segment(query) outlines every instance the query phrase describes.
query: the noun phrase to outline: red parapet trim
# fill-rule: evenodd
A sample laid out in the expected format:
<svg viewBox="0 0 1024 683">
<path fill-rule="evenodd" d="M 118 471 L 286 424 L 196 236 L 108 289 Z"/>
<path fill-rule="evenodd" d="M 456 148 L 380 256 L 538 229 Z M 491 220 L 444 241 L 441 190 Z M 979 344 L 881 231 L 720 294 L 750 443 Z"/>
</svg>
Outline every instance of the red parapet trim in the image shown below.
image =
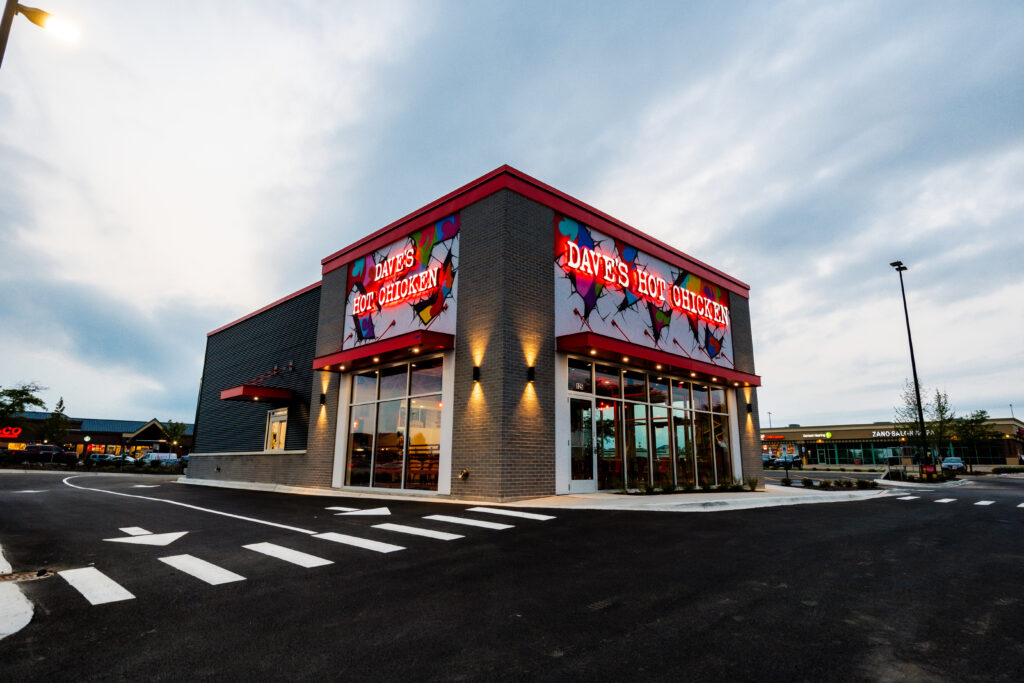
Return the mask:
<svg viewBox="0 0 1024 683">
<path fill-rule="evenodd" d="M 318 281 L 259 309 L 212 331 L 207 334 L 208 337 L 220 332 L 255 316 L 314 289 L 321 286 L 322 282 Z"/>
<path fill-rule="evenodd" d="M 621 362 L 622 355 L 631 359 L 627 365 L 637 364 L 649 369 L 649 365 L 660 364 L 664 366 L 661 371 L 671 375 L 673 370 L 699 373 L 704 381 L 714 377 L 722 381 L 722 385 L 733 384 L 756 387 L 761 386 L 761 378 L 756 375 L 718 366 L 662 351 L 587 332 L 561 336 L 556 339 L 556 347 L 558 351 L 572 352 L 608 362 Z M 591 349 L 598 350 L 598 355 L 590 356 Z M 607 358 L 608 353 L 615 357 Z"/>
<path fill-rule="evenodd" d="M 221 391 L 220 396 L 220 400 L 257 400 L 259 399 L 271 401 L 278 400 L 291 400 L 295 395 L 292 390 L 254 385 L 242 385 L 230 388 Z"/>
<path fill-rule="evenodd" d="M 503 189 L 508 189 L 609 234 L 673 265 L 683 267 L 701 278 L 744 296 L 749 296 L 749 285 L 684 253 L 573 197 L 508 165 L 504 165 L 323 259 L 321 273 L 326 274 L 392 242 L 401 236 L 395 234 L 399 228 L 413 229 L 412 223 L 430 224 Z"/>
<path fill-rule="evenodd" d="M 428 331 L 418 331 L 363 345 L 358 347 L 314 358 L 313 370 L 343 371 L 350 368 L 351 364 L 367 358 L 378 357 L 399 352 L 403 355 L 413 355 L 413 348 L 420 348 L 423 353 L 454 348 L 454 335 Z"/>
</svg>

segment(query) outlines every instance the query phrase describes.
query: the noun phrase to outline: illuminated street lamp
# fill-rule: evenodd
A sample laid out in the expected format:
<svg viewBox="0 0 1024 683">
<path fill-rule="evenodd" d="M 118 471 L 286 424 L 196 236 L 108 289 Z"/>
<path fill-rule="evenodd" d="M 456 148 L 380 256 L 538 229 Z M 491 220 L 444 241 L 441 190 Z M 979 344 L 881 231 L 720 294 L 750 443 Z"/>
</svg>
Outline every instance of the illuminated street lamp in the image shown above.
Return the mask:
<svg viewBox="0 0 1024 683">
<path fill-rule="evenodd" d="M 920 391 L 912 341 L 910 325 L 902 273 L 909 269 L 900 261 L 895 261 L 890 264 L 899 274 L 908 337 L 917 407 L 922 454 L 927 458 L 930 464 L 932 459 L 927 447 L 926 432 Z"/>
<path fill-rule="evenodd" d="M 66 40 L 75 40 L 78 35 L 77 29 L 71 24 L 42 10 L 22 5 L 15 0 L 6 0 L 0 25 L 0 66 L 5 51 L 14 16 L 20 14 L 33 23 L 60 38 Z"/>
</svg>

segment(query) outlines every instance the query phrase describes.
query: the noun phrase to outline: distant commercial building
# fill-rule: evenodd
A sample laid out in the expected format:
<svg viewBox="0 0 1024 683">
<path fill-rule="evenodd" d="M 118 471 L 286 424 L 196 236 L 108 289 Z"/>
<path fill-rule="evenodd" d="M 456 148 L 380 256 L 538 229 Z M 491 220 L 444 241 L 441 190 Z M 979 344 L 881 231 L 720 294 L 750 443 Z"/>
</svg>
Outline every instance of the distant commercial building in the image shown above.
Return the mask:
<svg viewBox="0 0 1024 683">
<path fill-rule="evenodd" d="M 506 165 L 321 260 L 321 280 L 209 334 L 188 479 L 332 488 L 406 490 L 491 499 L 724 482 L 762 474 L 758 448 L 756 389 L 748 285 Z"/>
<path fill-rule="evenodd" d="M 785 453 L 801 455 L 807 464 L 851 465 L 856 464 L 886 464 L 892 456 L 910 464 L 919 438 L 919 430 L 908 430 L 906 426 L 885 422 L 867 424 L 833 425 L 807 427 L 799 426 L 766 430 L 761 435 L 763 453 L 775 455 Z M 954 437 L 939 447 L 937 453 L 940 458 L 955 456 L 974 464 L 995 465 L 1018 464 L 1024 452 L 1024 421 L 1010 418 L 990 419 L 986 426 L 999 436 L 969 444 L 960 441 Z"/>
<path fill-rule="evenodd" d="M 98 454 L 133 454 L 145 451 L 174 452 L 181 456 L 189 453 L 192 447 L 193 425 L 187 423 L 185 435 L 175 444 L 165 430 L 165 424 L 154 418 L 148 421 L 121 420 L 69 417 L 69 433 L 60 445 L 69 451 L 76 451 L 79 455 Z M 18 419 L 0 425 L 0 449 L 15 451 L 23 450 L 27 446 L 44 442 L 43 425 L 52 415 L 47 412 L 26 412 L 18 415 Z"/>
</svg>

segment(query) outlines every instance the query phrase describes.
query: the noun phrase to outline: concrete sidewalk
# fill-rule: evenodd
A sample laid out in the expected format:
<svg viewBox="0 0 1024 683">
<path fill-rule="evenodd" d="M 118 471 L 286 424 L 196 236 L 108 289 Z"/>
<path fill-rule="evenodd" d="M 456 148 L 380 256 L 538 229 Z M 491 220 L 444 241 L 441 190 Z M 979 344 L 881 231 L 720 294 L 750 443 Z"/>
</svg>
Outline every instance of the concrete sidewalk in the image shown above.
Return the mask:
<svg viewBox="0 0 1024 683">
<path fill-rule="evenodd" d="M 404 500 L 499 507 L 596 510 L 688 512 L 706 512 L 817 503 L 831 503 L 864 500 L 889 495 L 884 489 L 840 491 L 810 491 L 802 488 L 767 485 L 765 490 L 753 492 L 722 492 L 638 495 L 604 492 L 600 493 L 552 496 L 506 502 L 494 502 L 437 495 L 344 490 L 312 488 L 242 482 L 200 480 L 181 477 L 177 483 L 196 485 L 307 495 L 371 499 L 379 501 Z"/>
</svg>

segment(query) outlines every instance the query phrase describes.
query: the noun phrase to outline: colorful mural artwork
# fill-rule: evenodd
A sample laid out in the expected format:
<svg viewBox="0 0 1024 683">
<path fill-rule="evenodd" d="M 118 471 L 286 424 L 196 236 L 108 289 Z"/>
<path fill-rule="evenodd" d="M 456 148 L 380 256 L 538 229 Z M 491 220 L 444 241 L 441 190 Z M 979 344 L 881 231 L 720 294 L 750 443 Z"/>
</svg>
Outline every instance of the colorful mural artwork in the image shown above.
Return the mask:
<svg viewBox="0 0 1024 683">
<path fill-rule="evenodd" d="M 350 264 L 348 270 L 345 335 L 338 350 L 344 350 L 392 336 L 428 329 L 453 334 L 455 330 L 455 303 L 460 219 L 457 212 Z"/>
<path fill-rule="evenodd" d="M 706 281 L 691 273 L 644 254 L 634 247 L 603 235 L 594 229 L 565 216 L 555 216 L 556 335 L 564 335 L 587 331 L 699 361 L 733 369 L 728 291 Z"/>
</svg>

